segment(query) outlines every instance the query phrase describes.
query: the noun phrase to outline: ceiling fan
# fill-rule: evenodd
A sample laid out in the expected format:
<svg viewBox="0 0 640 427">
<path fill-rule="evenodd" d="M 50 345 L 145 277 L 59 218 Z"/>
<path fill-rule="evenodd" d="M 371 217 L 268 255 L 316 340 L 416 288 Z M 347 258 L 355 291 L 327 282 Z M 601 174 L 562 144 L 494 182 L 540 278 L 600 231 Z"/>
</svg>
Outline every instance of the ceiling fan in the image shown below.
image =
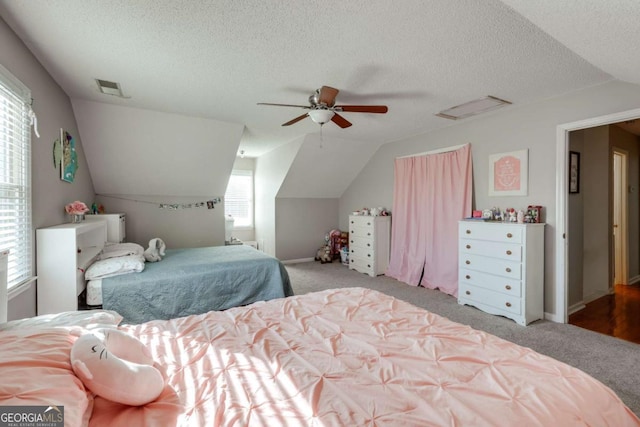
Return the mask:
<svg viewBox="0 0 640 427">
<path fill-rule="evenodd" d="M 340 90 L 327 86 L 323 86 L 316 90 L 309 98 L 309 106 L 299 105 L 267 103 L 257 103 L 261 105 L 280 106 L 301 108 L 310 110 L 309 112 L 295 118 L 281 125 L 284 126 L 289 126 L 309 117 L 316 123 L 320 124 L 321 126 L 329 121 L 333 122 L 342 128 L 350 127 L 353 124 L 337 113 L 342 112 L 375 113 L 382 114 L 387 113 L 388 109 L 386 105 L 335 105 L 335 99 Z"/>
</svg>

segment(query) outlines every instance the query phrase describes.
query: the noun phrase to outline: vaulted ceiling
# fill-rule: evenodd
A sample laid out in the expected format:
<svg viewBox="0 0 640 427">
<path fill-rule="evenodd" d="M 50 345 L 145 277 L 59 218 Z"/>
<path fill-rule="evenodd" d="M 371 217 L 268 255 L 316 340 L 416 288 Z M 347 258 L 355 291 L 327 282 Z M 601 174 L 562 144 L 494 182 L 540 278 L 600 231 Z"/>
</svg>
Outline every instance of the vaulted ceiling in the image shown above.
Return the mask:
<svg viewBox="0 0 640 427">
<path fill-rule="evenodd" d="M 339 88 L 338 104 L 385 104 L 390 107 L 387 115 L 344 113 L 354 126 L 342 130 L 330 122 L 322 128 L 323 138 L 364 141 L 376 146 L 455 123 L 434 115 L 437 111 L 490 94 L 511 101 L 514 107 L 600 83 L 615 78 L 640 84 L 640 57 L 638 53 L 640 2 L 633 0 L 587 0 L 577 1 L 481 0 L 308 0 L 303 2 L 251 0 L 178 1 L 168 0 L 84 0 L 42 1 L 1 0 L 0 13 L 71 98 L 215 120 L 245 126 L 238 147 L 250 156 L 257 156 L 304 135 L 320 132 L 319 126 L 308 119 L 284 128 L 281 124 L 305 112 L 297 108 L 257 106 L 258 101 L 306 105 L 308 96 L 323 84 Z M 100 94 L 95 78 L 120 82 L 126 99 Z"/>
</svg>

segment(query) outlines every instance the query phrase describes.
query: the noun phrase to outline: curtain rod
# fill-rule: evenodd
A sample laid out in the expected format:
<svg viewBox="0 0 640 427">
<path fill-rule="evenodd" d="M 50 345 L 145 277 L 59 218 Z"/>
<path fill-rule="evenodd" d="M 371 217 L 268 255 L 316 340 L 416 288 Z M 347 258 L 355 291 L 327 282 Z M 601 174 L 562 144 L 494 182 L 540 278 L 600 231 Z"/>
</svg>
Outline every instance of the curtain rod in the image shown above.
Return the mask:
<svg viewBox="0 0 640 427">
<path fill-rule="evenodd" d="M 463 147 L 467 145 L 469 145 L 469 143 L 465 144 L 463 144 L 455 146 L 442 148 L 429 151 L 421 153 L 413 154 L 404 156 L 396 157 L 396 159 L 413 157 L 433 154 L 437 154 L 447 152 L 454 151 Z"/>
</svg>

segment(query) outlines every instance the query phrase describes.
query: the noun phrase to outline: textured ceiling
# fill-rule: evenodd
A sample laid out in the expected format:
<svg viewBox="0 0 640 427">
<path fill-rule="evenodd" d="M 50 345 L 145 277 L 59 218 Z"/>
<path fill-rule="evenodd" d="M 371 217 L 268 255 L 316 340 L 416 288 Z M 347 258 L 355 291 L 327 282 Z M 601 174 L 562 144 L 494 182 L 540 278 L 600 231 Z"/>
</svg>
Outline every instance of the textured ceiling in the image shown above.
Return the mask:
<svg viewBox="0 0 640 427">
<path fill-rule="evenodd" d="M 279 125 L 305 112 L 299 109 L 257 106 L 257 101 L 305 105 L 311 92 L 324 84 L 340 89 L 338 104 L 387 104 L 390 112 L 385 115 L 344 113 L 354 126 L 342 130 L 331 123 L 323 127 L 323 137 L 367 141 L 377 145 L 454 124 L 433 114 L 437 111 L 487 95 L 494 95 L 520 105 L 617 78 L 638 81 L 639 2 L 635 0 L 528 1 L 522 0 L 347 0 L 266 1 L 72 0 L 29 1 L 1 0 L 0 13 L 70 97 L 226 121 L 246 126 L 240 148 L 254 157 L 308 133 L 317 133 L 320 127 L 308 119 L 286 128 Z M 119 82 L 128 100 L 99 94 L 94 78 Z"/>
</svg>

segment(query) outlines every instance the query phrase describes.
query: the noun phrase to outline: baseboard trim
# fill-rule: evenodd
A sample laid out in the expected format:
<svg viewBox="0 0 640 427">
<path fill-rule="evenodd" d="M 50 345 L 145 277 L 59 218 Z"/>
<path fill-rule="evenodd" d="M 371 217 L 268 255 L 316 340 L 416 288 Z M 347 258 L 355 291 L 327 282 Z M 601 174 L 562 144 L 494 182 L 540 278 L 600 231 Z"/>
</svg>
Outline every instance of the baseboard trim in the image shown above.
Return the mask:
<svg viewBox="0 0 640 427">
<path fill-rule="evenodd" d="M 629 278 L 628 284 L 631 285 L 635 284 L 639 282 L 640 282 L 640 276 L 636 276 L 630 279 Z"/>
<path fill-rule="evenodd" d="M 551 321 L 555 323 L 564 323 L 564 320 L 560 318 L 560 316 L 556 315 L 558 314 L 545 312 L 544 315 L 544 319 L 547 320 Z"/>
<path fill-rule="evenodd" d="M 308 262 L 314 261 L 314 258 L 312 257 L 308 258 L 304 258 L 288 260 L 281 261 L 283 265 L 284 264 L 294 264 Z"/>
<path fill-rule="evenodd" d="M 567 313 L 568 311 L 568 315 L 570 315 L 579 311 L 585 308 L 586 306 L 587 305 L 583 302 L 580 302 L 568 307 Z"/>
</svg>

